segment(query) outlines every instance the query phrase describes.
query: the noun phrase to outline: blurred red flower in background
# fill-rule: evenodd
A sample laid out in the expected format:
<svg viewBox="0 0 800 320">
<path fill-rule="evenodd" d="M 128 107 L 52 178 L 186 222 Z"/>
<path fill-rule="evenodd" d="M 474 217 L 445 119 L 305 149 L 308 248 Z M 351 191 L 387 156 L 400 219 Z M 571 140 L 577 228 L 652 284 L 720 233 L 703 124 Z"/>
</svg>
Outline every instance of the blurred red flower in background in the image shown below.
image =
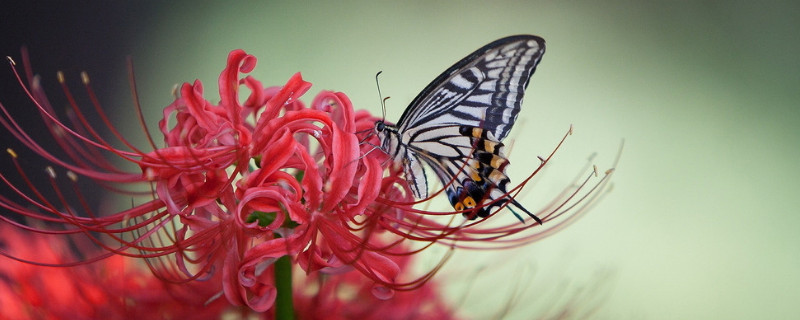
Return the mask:
<svg viewBox="0 0 800 320">
<path fill-rule="evenodd" d="M 222 311 L 229 306 L 224 300 L 208 301 L 207 297 L 217 291 L 219 286 L 219 277 L 185 284 L 171 284 L 153 276 L 152 272 L 138 264 L 133 259 L 115 255 L 89 264 L 83 263 L 68 267 L 62 265 L 76 263 L 79 259 L 71 247 L 79 247 L 77 243 L 70 244 L 65 238 L 25 232 L 6 224 L 0 224 L 0 245 L 6 253 L 25 259 L 36 259 L 40 265 L 4 262 L 0 266 L 0 318 L 7 319 L 115 319 L 128 318 L 155 319 L 218 319 Z"/>
</svg>

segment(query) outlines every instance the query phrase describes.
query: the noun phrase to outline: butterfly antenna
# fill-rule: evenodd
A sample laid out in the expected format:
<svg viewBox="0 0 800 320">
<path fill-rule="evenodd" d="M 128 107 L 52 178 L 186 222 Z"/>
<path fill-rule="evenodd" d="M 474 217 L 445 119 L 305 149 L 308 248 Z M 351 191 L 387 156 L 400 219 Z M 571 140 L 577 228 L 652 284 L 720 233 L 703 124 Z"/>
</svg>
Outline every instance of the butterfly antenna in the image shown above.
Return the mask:
<svg viewBox="0 0 800 320">
<path fill-rule="evenodd" d="M 381 102 L 382 112 L 382 120 L 380 121 L 385 121 L 386 112 L 385 101 L 390 98 L 388 97 L 384 98 L 381 93 L 379 81 L 379 76 L 382 72 L 383 71 L 379 71 L 375 76 L 377 89 L 378 90 L 379 98 Z"/>
</svg>

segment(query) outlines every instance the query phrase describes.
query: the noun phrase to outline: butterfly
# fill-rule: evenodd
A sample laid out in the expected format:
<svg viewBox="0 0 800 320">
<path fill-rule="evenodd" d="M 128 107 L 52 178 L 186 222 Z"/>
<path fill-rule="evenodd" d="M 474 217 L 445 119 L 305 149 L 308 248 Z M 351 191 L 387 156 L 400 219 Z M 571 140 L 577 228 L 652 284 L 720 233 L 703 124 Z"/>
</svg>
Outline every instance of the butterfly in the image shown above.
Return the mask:
<svg viewBox="0 0 800 320">
<path fill-rule="evenodd" d="M 425 87 L 406 109 L 395 126 L 380 120 L 375 122 L 374 131 L 380 141 L 378 147 L 397 164 L 403 166 L 405 176 L 411 191 L 416 198 L 420 199 L 428 197 L 428 182 L 423 162 L 429 166 L 446 187 L 446 193 L 455 210 L 464 211 L 463 215 L 469 219 L 488 216 L 495 208 L 506 205 L 519 220 L 524 222 L 521 216 L 508 205 L 518 208 L 541 225 L 542 221 L 507 194 L 506 187 L 510 180 L 504 171 L 509 162 L 503 152 L 503 139 L 508 135 L 518 115 L 526 87 L 545 51 L 544 39 L 531 35 L 517 35 L 503 38 L 485 45 L 456 63 L 441 74 Z"/>
</svg>

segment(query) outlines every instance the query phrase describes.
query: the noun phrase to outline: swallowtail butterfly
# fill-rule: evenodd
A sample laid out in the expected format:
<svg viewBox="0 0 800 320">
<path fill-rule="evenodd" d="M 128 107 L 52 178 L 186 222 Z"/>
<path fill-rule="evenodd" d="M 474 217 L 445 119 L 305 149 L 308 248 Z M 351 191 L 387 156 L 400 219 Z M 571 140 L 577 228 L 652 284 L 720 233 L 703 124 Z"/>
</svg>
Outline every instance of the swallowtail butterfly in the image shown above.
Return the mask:
<svg viewBox="0 0 800 320">
<path fill-rule="evenodd" d="M 509 179 L 504 172 L 508 162 L 503 152 L 503 140 L 512 128 L 519 112 L 525 89 L 545 51 L 545 43 L 542 38 L 531 35 L 516 35 L 497 40 L 486 45 L 460 60 L 437 77 L 411 102 L 395 126 L 381 120 L 375 123 L 374 131 L 380 142 L 379 148 L 404 168 L 405 177 L 415 198 L 426 198 L 428 194 L 427 177 L 421 163 L 427 163 L 446 187 L 446 193 L 455 210 L 465 211 L 464 216 L 470 219 L 488 216 L 494 208 L 509 204 L 521 210 L 541 224 L 541 220 L 507 195 L 506 189 Z M 522 221 L 522 217 L 515 212 L 515 216 Z"/>
</svg>

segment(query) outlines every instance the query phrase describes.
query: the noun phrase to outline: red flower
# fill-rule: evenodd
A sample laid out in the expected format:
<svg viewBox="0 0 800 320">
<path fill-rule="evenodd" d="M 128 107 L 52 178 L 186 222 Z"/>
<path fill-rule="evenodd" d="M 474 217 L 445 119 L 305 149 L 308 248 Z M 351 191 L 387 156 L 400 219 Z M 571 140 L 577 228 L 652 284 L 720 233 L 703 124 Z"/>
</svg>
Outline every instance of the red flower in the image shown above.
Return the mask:
<svg viewBox="0 0 800 320">
<path fill-rule="evenodd" d="M 69 267 L 51 267 L 55 265 L 73 264 L 78 260 L 63 237 L 56 238 L 22 232 L 6 224 L 0 224 L 0 241 L 4 253 L 20 258 L 35 258 L 40 261 L 47 261 L 47 265 L 38 265 L 7 262 L 0 264 L 0 300 L 3 306 L 0 310 L 0 319 L 118 319 L 124 318 L 159 319 L 167 318 L 218 319 L 228 305 L 223 300 L 207 301 L 206 296 L 214 293 L 219 285 L 219 278 L 179 285 L 166 283 L 154 277 L 150 271 L 141 267 L 132 259 L 116 255 L 88 264 L 84 263 Z"/>
</svg>

